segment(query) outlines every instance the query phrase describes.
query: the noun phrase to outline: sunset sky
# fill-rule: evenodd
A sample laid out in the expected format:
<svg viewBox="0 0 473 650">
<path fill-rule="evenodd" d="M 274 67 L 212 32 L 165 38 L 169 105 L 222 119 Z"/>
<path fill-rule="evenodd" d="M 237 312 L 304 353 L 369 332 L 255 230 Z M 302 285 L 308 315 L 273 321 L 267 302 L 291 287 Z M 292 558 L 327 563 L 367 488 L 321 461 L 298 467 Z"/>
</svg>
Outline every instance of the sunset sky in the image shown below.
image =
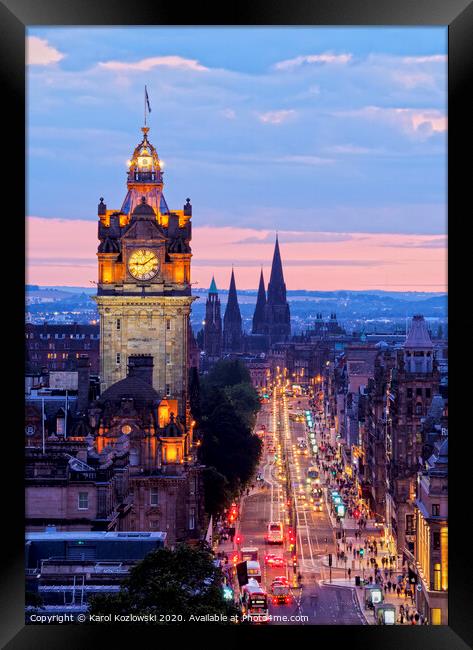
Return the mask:
<svg viewBox="0 0 473 650">
<path fill-rule="evenodd" d="M 233 263 L 239 288 L 256 288 L 261 264 L 268 278 L 276 230 L 280 241 L 287 289 L 370 289 L 446 291 L 446 138 L 447 28 L 36 28 L 28 30 L 27 149 L 27 279 L 32 284 L 89 286 L 96 279 L 97 203 L 102 195 L 109 208 L 119 209 L 126 192 L 126 162 L 140 138 L 143 121 L 143 87 L 147 84 L 152 111 L 149 117 L 150 137 L 165 165 L 165 195 L 170 209 L 181 209 L 188 195 L 193 203 L 193 280 L 201 288 L 207 287 L 214 272 L 219 287 L 227 288 Z"/>
</svg>

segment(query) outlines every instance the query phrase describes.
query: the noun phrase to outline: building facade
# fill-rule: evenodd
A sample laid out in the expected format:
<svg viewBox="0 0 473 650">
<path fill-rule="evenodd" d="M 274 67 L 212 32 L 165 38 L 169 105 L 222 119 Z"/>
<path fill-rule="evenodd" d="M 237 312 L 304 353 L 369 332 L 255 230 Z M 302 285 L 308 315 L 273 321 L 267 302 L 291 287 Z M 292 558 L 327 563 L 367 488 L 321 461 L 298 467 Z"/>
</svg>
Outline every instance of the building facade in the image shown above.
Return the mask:
<svg viewBox="0 0 473 650">
<path fill-rule="evenodd" d="M 95 375 L 99 374 L 99 325 L 68 324 L 52 324 L 46 323 L 39 325 L 27 323 L 25 327 L 26 367 L 27 372 L 35 372 L 45 369 L 53 371 L 62 371 L 67 369 L 73 361 L 83 355 L 87 355 L 90 362 L 91 373 Z"/>
<path fill-rule="evenodd" d="M 434 357 L 434 347 L 423 316 L 415 315 L 403 347 L 398 353 L 397 365 L 392 385 L 395 398 L 392 421 L 392 447 L 391 480 L 393 496 L 396 504 L 396 514 L 397 540 L 399 552 L 413 552 L 415 537 L 415 505 L 417 473 L 421 465 L 424 445 L 422 423 L 428 413 L 432 399 L 439 389 L 439 375 Z"/>
<path fill-rule="evenodd" d="M 431 624 L 448 625 L 448 436 L 438 441 L 434 452 L 427 462 L 424 470 L 420 472 L 419 476 L 415 508 L 416 528 L 415 560 L 418 583 L 421 588 L 417 590 L 416 599 L 417 610 L 425 615 Z"/>
</svg>

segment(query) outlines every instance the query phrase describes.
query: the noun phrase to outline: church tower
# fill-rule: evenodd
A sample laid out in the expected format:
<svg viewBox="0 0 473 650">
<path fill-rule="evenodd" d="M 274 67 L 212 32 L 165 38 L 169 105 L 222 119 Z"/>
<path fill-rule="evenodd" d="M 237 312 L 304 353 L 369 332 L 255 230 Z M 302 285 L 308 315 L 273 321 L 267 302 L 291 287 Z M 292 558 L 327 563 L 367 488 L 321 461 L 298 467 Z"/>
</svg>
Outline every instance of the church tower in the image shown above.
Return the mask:
<svg viewBox="0 0 473 650">
<path fill-rule="evenodd" d="M 149 127 L 142 127 L 143 136 L 128 162 L 127 193 L 120 210 L 109 210 L 101 197 L 98 209 L 98 280 L 96 300 L 100 317 L 100 364 L 101 392 L 126 377 L 131 355 L 151 355 L 153 359 L 152 386 L 161 398 L 171 400 L 175 416 L 183 422 L 187 421 L 188 328 L 190 311 L 192 303 L 190 277 L 191 250 L 190 246 L 192 207 L 188 198 L 182 210 L 169 210 L 163 194 L 163 171 L 157 151 L 148 138 Z"/>
<path fill-rule="evenodd" d="M 237 353 L 242 351 L 242 322 L 240 310 L 238 302 L 234 273 L 233 268 L 232 271 L 227 303 L 224 316 L 223 345 L 224 351 L 228 353 Z"/>
<path fill-rule="evenodd" d="M 266 307 L 266 293 L 262 268 L 261 270 L 259 285 L 256 305 L 253 317 L 252 334 L 265 334 L 267 330 L 265 321 Z"/>
<path fill-rule="evenodd" d="M 272 264 L 270 279 L 268 287 L 266 310 L 266 324 L 271 343 L 286 341 L 289 337 L 291 328 L 290 323 L 290 312 L 288 303 L 286 297 L 286 286 L 284 280 L 281 257 L 279 247 L 278 237 L 276 236 L 275 246 Z"/>
<path fill-rule="evenodd" d="M 211 283 L 206 304 L 204 332 L 204 350 L 207 361 L 212 361 L 220 358 L 222 351 L 222 325 L 220 301 L 214 277 L 212 277 Z"/>
</svg>

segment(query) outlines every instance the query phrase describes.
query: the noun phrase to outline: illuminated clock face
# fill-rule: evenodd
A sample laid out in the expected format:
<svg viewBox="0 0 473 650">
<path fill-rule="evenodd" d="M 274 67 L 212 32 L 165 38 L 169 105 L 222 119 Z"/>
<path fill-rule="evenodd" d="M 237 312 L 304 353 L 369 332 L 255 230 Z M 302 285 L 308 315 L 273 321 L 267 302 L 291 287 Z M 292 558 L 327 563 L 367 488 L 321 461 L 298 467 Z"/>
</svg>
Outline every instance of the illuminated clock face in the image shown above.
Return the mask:
<svg viewBox="0 0 473 650">
<path fill-rule="evenodd" d="M 159 269 L 159 262 L 156 253 L 148 249 L 138 249 L 132 253 L 128 261 L 128 268 L 131 275 L 138 280 L 148 280 L 154 277 L 157 273 Z"/>
</svg>

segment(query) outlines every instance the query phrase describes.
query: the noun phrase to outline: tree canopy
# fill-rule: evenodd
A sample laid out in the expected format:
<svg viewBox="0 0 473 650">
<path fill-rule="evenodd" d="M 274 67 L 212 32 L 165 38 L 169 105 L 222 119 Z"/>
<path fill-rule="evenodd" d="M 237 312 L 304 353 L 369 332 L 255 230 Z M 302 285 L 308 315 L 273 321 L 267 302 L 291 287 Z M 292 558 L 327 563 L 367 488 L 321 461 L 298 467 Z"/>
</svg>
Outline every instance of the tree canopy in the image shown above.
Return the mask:
<svg viewBox="0 0 473 650">
<path fill-rule="evenodd" d="M 127 579 L 125 579 L 118 594 L 96 596 L 90 599 L 89 613 L 96 614 L 162 614 L 182 615 L 188 621 L 190 615 L 201 616 L 206 614 L 235 615 L 237 611 L 233 602 L 224 601 L 222 587 L 223 577 L 221 569 L 215 566 L 213 556 L 208 548 L 195 548 L 181 543 L 173 550 L 167 548 L 154 550 L 132 568 Z"/>
<path fill-rule="evenodd" d="M 240 360 L 223 360 L 218 362 L 208 374 L 202 378 L 200 386 L 200 417 L 199 427 L 202 438 L 202 445 L 200 449 L 200 459 L 208 468 L 214 468 L 216 475 L 208 474 L 204 477 L 207 513 L 219 514 L 248 482 L 255 471 L 261 452 L 261 442 L 253 432 L 256 416 L 260 406 L 258 396 L 251 382 L 249 372 Z M 222 476 L 225 480 L 217 479 L 218 475 Z"/>
</svg>

